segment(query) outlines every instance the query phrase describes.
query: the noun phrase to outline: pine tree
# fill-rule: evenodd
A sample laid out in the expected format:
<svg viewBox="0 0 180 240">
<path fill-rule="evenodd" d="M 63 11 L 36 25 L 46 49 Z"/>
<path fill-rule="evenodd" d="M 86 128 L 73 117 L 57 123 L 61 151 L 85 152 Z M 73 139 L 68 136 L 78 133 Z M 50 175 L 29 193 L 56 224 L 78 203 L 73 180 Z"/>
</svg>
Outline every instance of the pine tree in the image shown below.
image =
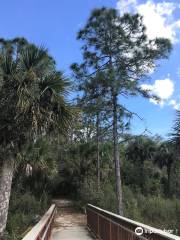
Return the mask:
<svg viewBox="0 0 180 240">
<path fill-rule="evenodd" d="M 101 140 L 102 136 L 105 131 L 106 127 L 106 122 L 108 118 L 108 106 L 109 100 L 104 93 L 103 84 L 103 80 L 104 78 L 100 75 L 102 74 L 96 74 L 96 76 L 92 77 L 86 81 L 80 82 L 78 84 L 78 91 L 84 92 L 83 93 L 83 95 L 79 98 L 78 99 L 78 105 L 82 110 L 82 114 L 86 115 L 91 123 L 92 124 L 93 124 L 95 129 L 96 149 L 97 171 L 97 182 L 98 190 L 100 190 L 100 148 Z"/>
<path fill-rule="evenodd" d="M 117 208 L 117 212 L 123 216 L 122 191 L 119 149 L 118 139 L 119 141 L 118 131 L 119 127 L 118 124 L 122 114 L 125 109 L 119 104 L 119 96 L 141 95 L 145 97 L 149 97 L 148 91 L 143 91 L 140 84 L 142 79 L 151 73 L 157 66 L 157 60 L 167 58 L 171 50 L 171 44 L 168 39 L 158 38 L 151 40 L 148 39 L 142 17 L 137 14 L 133 15 L 126 14 L 121 17 L 115 9 L 110 9 L 103 8 L 99 9 L 95 9 L 91 14 L 85 26 L 78 34 L 78 39 L 83 42 L 82 51 L 84 60 L 82 64 L 73 64 L 72 67 L 74 71 L 78 73 L 77 77 L 83 79 L 91 77 L 100 72 L 104 75 L 104 82 L 103 86 L 106 91 L 105 92 L 111 96 L 112 118 L 113 130 L 114 158 L 116 182 Z"/>
</svg>

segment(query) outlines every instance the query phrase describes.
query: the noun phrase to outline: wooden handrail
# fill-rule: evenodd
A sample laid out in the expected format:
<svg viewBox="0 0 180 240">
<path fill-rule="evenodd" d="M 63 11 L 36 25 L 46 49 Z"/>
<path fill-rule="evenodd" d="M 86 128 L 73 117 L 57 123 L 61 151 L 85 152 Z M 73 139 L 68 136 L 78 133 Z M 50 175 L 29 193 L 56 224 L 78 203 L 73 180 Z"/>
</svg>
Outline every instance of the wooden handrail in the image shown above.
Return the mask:
<svg viewBox="0 0 180 240">
<path fill-rule="evenodd" d="M 97 207 L 90 204 L 88 204 L 86 209 L 87 215 L 87 224 L 89 228 L 96 236 L 98 238 L 102 240 L 117 239 L 129 240 L 132 239 L 140 239 L 147 240 L 145 239 L 158 240 L 180 240 L 180 237 L 177 236 L 173 234 L 168 233 L 162 230 L 154 228 L 149 226 L 132 220 L 113 213 L 102 209 Z M 138 235 L 135 232 L 138 227 L 142 232 L 142 234 Z"/>
<path fill-rule="evenodd" d="M 55 204 L 53 204 L 41 219 L 27 234 L 22 240 L 49 240 L 51 232 L 52 226 L 52 225 L 56 211 L 56 207 Z"/>
</svg>

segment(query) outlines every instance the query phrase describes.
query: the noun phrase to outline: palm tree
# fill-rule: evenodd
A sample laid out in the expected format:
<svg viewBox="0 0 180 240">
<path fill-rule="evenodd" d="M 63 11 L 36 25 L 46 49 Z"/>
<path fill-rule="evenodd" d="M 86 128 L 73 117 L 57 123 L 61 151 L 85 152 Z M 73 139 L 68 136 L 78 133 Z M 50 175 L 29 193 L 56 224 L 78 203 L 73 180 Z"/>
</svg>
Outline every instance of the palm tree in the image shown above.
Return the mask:
<svg viewBox="0 0 180 240">
<path fill-rule="evenodd" d="M 147 160 L 152 160 L 155 152 L 156 150 L 156 142 L 152 139 L 146 136 L 138 136 L 134 138 L 133 138 L 129 143 L 126 150 L 126 154 L 127 158 L 134 162 L 135 163 L 137 163 L 141 165 Z"/>
<path fill-rule="evenodd" d="M 21 176 L 22 180 L 26 185 L 29 188 L 30 192 L 34 192 L 36 196 L 41 196 L 42 192 L 42 188 L 45 192 L 49 192 L 51 190 L 50 185 L 52 179 L 57 175 L 58 171 L 57 172 L 58 150 L 58 145 L 57 140 L 55 136 L 53 136 L 52 139 L 48 137 L 49 138 L 45 137 L 39 138 L 36 142 L 32 142 L 28 144 L 27 144 L 18 156 L 17 161 L 19 161 L 18 168 L 15 175 L 19 180 L 19 171 L 23 171 L 23 174 Z"/>
<path fill-rule="evenodd" d="M 0 38 L 0 125 L 0 147 L 1 151 L 0 158 L 0 234 L 2 237 L 6 226 L 12 179 L 16 161 L 15 160 L 17 155 L 22 149 L 27 142 L 37 141 L 40 136 L 54 133 L 61 130 L 62 135 L 70 124 L 72 113 L 70 106 L 66 103 L 65 98 L 69 83 L 68 81 L 61 72 L 56 71 L 56 67 L 55 62 L 44 47 L 38 47 L 29 43 L 25 39 L 17 38 L 9 41 L 6 41 Z"/>
<path fill-rule="evenodd" d="M 172 144 L 170 142 L 166 141 L 161 144 L 157 150 L 156 154 L 155 155 L 155 161 L 159 166 L 161 168 L 166 167 L 167 171 L 167 191 L 168 195 L 170 194 L 170 190 L 171 176 L 172 168 L 173 164 L 175 161 L 177 157 L 176 158 L 176 153 L 174 148 Z"/>
</svg>

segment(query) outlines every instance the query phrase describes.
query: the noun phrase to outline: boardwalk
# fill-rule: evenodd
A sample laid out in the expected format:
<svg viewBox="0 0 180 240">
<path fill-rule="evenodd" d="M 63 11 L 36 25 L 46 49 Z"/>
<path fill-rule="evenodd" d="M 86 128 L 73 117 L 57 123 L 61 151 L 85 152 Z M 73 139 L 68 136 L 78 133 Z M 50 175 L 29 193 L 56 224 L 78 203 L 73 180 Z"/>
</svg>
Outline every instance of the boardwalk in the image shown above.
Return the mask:
<svg viewBox="0 0 180 240">
<path fill-rule="evenodd" d="M 90 234 L 86 227 L 86 223 L 97 238 L 99 239 L 106 240 L 114 239 L 119 240 L 149 239 L 158 240 L 180 240 L 180 237 L 167 233 L 159 229 L 151 227 L 142 223 L 140 223 L 113 213 L 90 204 L 86 205 L 87 219 L 87 224 L 86 221 L 86 217 L 84 214 L 80 213 L 74 209 L 71 201 L 63 200 L 56 200 L 51 206 L 38 223 L 24 236 L 23 240 L 51 239 L 52 240 L 87 240 L 94 239 Z M 137 233 L 137 229 L 142 231 L 138 232 Z M 56 213 L 56 209 L 58 210 Z"/>
<path fill-rule="evenodd" d="M 91 235 L 89 233 L 86 227 L 86 216 L 83 214 L 76 211 L 73 207 L 71 202 L 67 200 L 55 200 L 56 206 L 57 204 L 58 210 L 55 219 L 52 234 L 52 240 L 60 240 L 58 239 L 65 240 L 81 240 L 79 239 L 85 240 L 89 240 L 93 239 Z"/>
</svg>

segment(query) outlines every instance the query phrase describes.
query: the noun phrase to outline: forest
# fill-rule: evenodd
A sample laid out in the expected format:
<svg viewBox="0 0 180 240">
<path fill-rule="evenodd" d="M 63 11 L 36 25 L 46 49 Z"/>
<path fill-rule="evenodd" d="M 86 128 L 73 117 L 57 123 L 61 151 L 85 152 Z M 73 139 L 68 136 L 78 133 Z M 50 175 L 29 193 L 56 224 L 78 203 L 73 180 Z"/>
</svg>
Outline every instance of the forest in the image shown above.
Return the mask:
<svg viewBox="0 0 180 240">
<path fill-rule="evenodd" d="M 172 127 L 167 138 L 157 135 L 151 136 L 146 129 L 139 135 L 132 134 L 132 119 L 144 117 L 133 112 L 120 102 L 122 97 L 133 100 L 137 96 L 156 101 L 160 101 L 159 97 L 152 94 L 150 90 L 141 88 L 142 83 L 147 81 L 152 70 L 158 70 L 161 60 L 168 59 L 172 51 L 172 45 L 169 39 L 164 38 L 148 39 L 142 17 L 138 14 L 125 14 L 120 17 L 115 9 L 106 8 L 92 10 L 85 26 L 77 34 L 77 40 L 81 45 L 82 62 L 70 63 L 71 76 L 67 77 L 63 72 L 57 69 L 56 61 L 44 47 L 35 45 L 24 38 L 0 39 L 0 239 L 13 240 L 21 239 L 27 232 L 40 218 L 48 208 L 53 198 L 64 198 L 73 199 L 76 203 L 76 207 L 83 211 L 87 203 L 94 204 L 102 208 L 143 223 L 162 229 L 173 229 L 175 235 L 180 235 L 180 111 L 177 110 Z"/>
</svg>

